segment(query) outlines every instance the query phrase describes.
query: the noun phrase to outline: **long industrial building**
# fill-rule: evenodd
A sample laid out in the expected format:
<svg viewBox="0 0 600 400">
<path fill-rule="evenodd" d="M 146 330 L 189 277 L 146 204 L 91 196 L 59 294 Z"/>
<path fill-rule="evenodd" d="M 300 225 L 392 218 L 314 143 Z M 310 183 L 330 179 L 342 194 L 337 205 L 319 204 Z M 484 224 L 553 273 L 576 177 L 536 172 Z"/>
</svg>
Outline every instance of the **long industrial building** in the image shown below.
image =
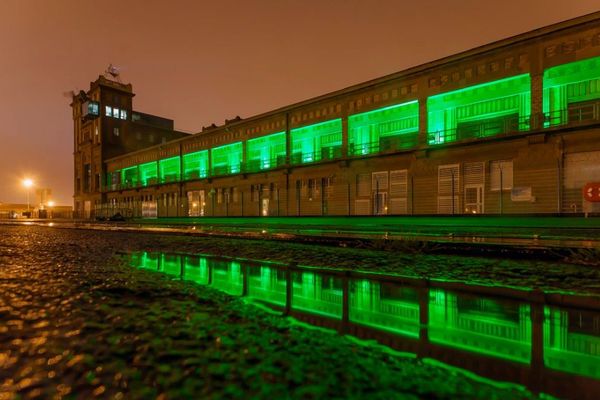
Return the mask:
<svg viewBox="0 0 600 400">
<path fill-rule="evenodd" d="M 135 217 L 268 216 L 476 214 L 575 214 L 599 212 L 600 176 L 600 11 L 520 35 L 255 116 L 228 120 L 221 126 L 211 125 L 192 135 L 173 130 L 173 121 L 132 110 L 133 87 L 102 76 L 90 84 L 90 90 L 75 95 L 71 104 L 74 122 L 74 203 L 76 216 L 90 218 L 119 212 Z"/>
</svg>

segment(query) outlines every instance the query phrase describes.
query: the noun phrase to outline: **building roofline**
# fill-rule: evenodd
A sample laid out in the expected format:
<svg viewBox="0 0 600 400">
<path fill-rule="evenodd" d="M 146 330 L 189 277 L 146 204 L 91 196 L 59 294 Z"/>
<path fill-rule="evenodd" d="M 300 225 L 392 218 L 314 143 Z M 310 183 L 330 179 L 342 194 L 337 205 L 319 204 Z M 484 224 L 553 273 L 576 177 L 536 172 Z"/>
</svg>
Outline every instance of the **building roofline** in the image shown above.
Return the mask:
<svg viewBox="0 0 600 400">
<path fill-rule="evenodd" d="M 166 145 L 175 144 L 180 141 L 187 140 L 194 136 L 206 134 L 243 124 L 269 116 L 290 111 L 312 103 L 335 98 L 352 92 L 383 84 L 389 81 L 401 78 L 408 78 L 442 66 L 468 58 L 481 55 L 515 45 L 521 44 L 551 34 L 577 27 L 600 22 L 600 11 L 559 22 L 479 46 L 396 72 L 353 85 L 281 107 L 245 118 L 204 131 L 199 132 L 161 144 L 106 160 L 106 162 L 112 162 L 128 156 L 160 147 Z"/>
</svg>

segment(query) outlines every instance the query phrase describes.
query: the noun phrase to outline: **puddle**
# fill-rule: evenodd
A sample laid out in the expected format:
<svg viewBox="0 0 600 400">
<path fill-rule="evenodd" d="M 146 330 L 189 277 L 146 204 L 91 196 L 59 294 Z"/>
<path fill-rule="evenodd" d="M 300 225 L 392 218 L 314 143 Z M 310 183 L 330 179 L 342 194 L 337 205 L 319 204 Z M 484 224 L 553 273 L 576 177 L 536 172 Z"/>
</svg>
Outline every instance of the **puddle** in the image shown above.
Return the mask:
<svg viewBox="0 0 600 400">
<path fill-rule="evenodd" d="M 125 255 L 132 267 L 161 272 L 183 280 L 210 286 L 234 296 L 242 296 L 313 325 L 328 327 L 364 339 L 372 339 L 397 350 L 414 353 L 419 357 L 434 359 L 453 366 L 465 369 L 490 379 L 520 384 L 537 393 L 545 393 L 563 398 L 596 399 L 600 391 L 600 310 L 597 299 L 557 293 L 547 294 L 518 289 L 468 285 L 457 283 L 404 278 L 396 276 L 294 266 L 250 260 L 196 255 L 140 252 Z"/>
</svg>

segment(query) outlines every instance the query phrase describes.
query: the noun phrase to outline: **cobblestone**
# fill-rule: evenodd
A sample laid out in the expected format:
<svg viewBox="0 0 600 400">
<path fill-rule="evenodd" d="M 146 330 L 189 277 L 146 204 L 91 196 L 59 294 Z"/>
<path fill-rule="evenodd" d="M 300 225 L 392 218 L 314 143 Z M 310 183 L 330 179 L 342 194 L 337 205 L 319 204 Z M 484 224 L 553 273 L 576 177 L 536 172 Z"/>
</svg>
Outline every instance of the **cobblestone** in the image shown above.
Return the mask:
<svg viewBox="0 0 600 400">
<path fill-rule="evenodd" d="M 127 267 L 115 254 L 120 251 L 161 250 L 222 254 L 283 261 L 301 260 L 305 263 L 351 268 L 377 268 L 419 275 L 456 276 L 459 268 L 480 269 L 479 278 L 499 280 L 500 270 L 507 267 L 523 279 L 534 279 L 527 275 L 545 267 L 534 263 L 520 266 L 520 273 L 514 261 L 505 262 L 397 254 L 355 249 L 342 249 L 268 242 L 56 229 L 37 227 L 0 227 L 0 398 L 289 398 L 530 398 L 531 393 L 511 387 L 497 387 L 474 380 L 453 370 L 430 365 L 417 359 L 401 357 L 377 346 L 366 346 L 331 332 L 309 329 L 209 288 L 172 280 L 168 276 Z M 561 269 L 557 265 L 547 267 L 554 275 L 544 281 L 544 285 L 559 285 Z M 586 279 L 585 269 L 577 267 L 581 279 Z"/>
</svg>

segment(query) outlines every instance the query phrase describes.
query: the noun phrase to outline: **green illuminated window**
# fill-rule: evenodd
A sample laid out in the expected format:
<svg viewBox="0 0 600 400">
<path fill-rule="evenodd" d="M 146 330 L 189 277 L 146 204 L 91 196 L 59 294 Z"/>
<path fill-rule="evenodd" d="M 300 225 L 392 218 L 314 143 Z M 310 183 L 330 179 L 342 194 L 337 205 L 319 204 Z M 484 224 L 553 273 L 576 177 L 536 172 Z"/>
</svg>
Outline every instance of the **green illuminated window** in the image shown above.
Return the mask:
<svg viewBox="0 0 600 400">
<path fill-rule="evenodd" d="M 341 318 L 342 314 L 342 282 L 341 278 L 332 276 L 320 275 L 313 272 L 294 272 L 292 275 L 293 286 L 292 293 L 292 308 L 337 318 Z"/>
<path fill-rule="evenodd" d="M 292 163 L 296 164 L 313 162 L 325 159 L 332 159 L 341 157 L 342 133 L 342 123 L 341 118 L 290 130 L 291 132 Z"/>
<path fill-rule="evenodd" d="M 427 102 L 428 114 L 428 144 L 440 144 L 459 140 L 486 137 L 509 132 L 529 129 L 529 119 L 531 107 L 530 84 L 530 78 L 529 74 L 524 74 L 429 97 Z"/>
<path fill-rule="evenodd" d="M 211 260 L 212 270 L 212 286 L 231 295 L 242 295 L 243 291 L 243 276 L 240 263 L 233 261 L 223 261 Z"/>
<path fill-rule="evenodd" d="M 286 303 L 286 278 L 285 271 L 268 266 L 252 267 L 248 271 L 248 296 L 255 299 L 269 303 L 284 306 Z"/>
<path fill-rule="evenodd" d="M 545 126 L 559 125 L 572 121 L 580 121 L 594 118 L 594 110 L 600 108 L 597 101 L 600 97 L 600 56 L 551 68 L 544 71 L 543 80 L 543 111 L 546 117 Z M 595 106 L 589 102 L 595 102 Z"/>
<path fill-rule="evenodd" d="M 419 107 L 417 100 L 409 102 L 391 106 L 367 112 L 353 115 L 348 118 L 349 155 L 362 155 L 376 153 L 381 150 L 388 150 L 411 147 L 415 145 L 419 128 Z"/>
<path fill-rule="evenodd" d="M 529 364 L 531 360 L 532 334 L 531 312 L 528 304 L 507 300 L 502 301 L 490 298 L 470 296 L 465 294 L 454 293 L 441 289 L 430 289 L 429 312 L 429 338 L 432 343 L 437 343 L 478 353 L 485 354 L 518 362 Z"/>
<path fill-rule="evenodd" d="M 420 309 L 417 292 L 414 288 L 404 287 L 396 284 L 359 279 L 351 281 L 350 292 L 349 317 L 350 321 L 410 337 L 418 338 L 420 327 Z"/>
<path fill-rule="evenodd" d="M 126 187 L 134 187 L 138 185 L 139 179 L 139 175 L 138 166 L 134 166 L 126 168 L 121 170 L 121 184 Z"/>
<path fill-rule="evenodd" d="M 137 267 L 135 268 L 146 269 L 156 271 L 159 269 L 159 255 L 156 253 L 139 252 L 141 253 L 133 253 L 130 258 L 130 265 Z"/>
<path fill-rule="evenodd" d="M 543 336 L 544 340 L 544 365 L 548 368 L 591 377 L 595 379 L 600 379 L 600 355 L 599 349 L 600 337 L 597 327 L 597 314 L 592 311 L 585 311 L 581 310 L 573 311 L 545 306 L 544 311 Z"/>
<path fill-rule="evenodd" d="M 243 150 L 242 141 L 214 148 L 211 149 L 211 167 L 214 175 L 232 174 L 240 172 L 243 155 Z"/>
<path fill-rule="evenodd" d="M 159 163 L 159 177 L 161 183 L 175 182 L 180 180 L 181 171 L 180 166 L 180 157 L 178 156 L 160 160 Z"/>
<path fill-rule="evenodd" d="M 209 280 L 208 279 L 208 260 L 204 257 L 186 256 L 184 262 L 184 279 L 186 280 L 195 282 L 199 284 L 208 284 Z"/>
<path fill-rule="evenodd" d="M 185 179 L 190 179 L 203 178 L 207 177 L 208 173 L 208 150 L 204 150 L 196 152 L 183 155 L 183 163 L 184 175 Z"/>
<path fill-rule="evenodd" d="M 158 162 L 156 161 L 151 162 L 139 165 L 139 180 L 142 186 L 152 185 L 157 183 L 158 173 Z"/>
<path fill-rule="evenodd" d="M 248 140 L 246 146 L 247 160 L 246 162 L 248 171 L 255 171 L 269 169 L 285 164 L 286 148 L 286 139 L 285 132 L 281 132 L 253 139 Z"/>
<path fill-rule="evenodd" d="M 177 277 L 181 277 L 181 266 L 182 256 L 162 253 L 161 256 L 159 271 L 163 272 L 169 275 L 172 275 Z"/>
</svg>

